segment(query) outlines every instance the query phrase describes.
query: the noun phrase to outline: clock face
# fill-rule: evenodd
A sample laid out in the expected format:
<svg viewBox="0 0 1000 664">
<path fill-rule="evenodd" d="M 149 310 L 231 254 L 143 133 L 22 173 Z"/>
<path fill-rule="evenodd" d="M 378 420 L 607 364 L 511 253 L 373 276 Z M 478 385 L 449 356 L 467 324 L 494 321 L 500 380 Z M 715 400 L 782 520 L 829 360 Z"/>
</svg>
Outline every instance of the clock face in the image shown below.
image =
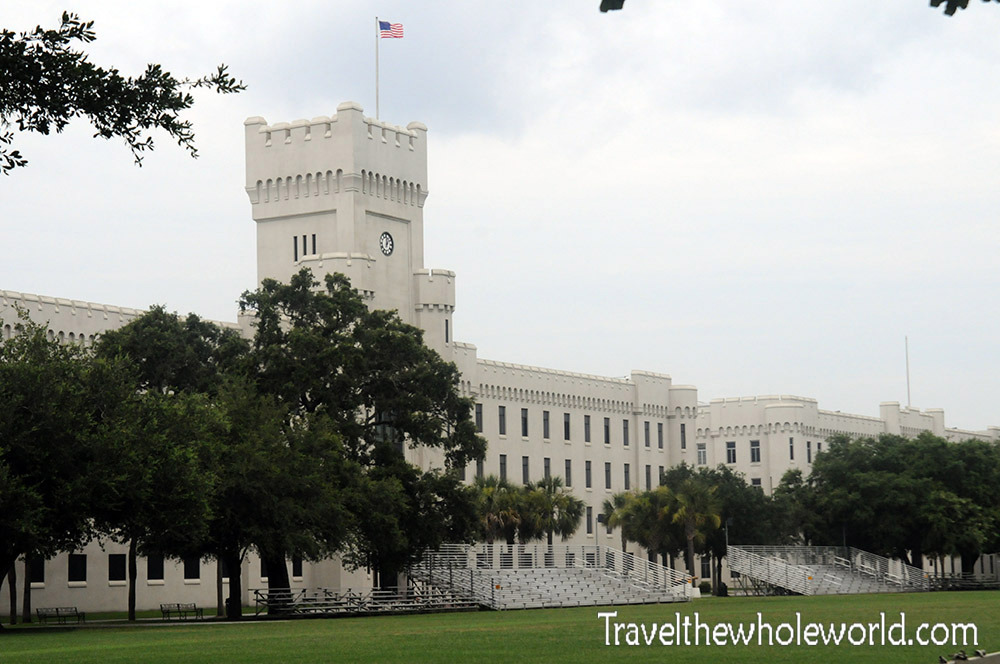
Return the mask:
<svg viewBox="0 0 1000 664">
<path fill-rule="evenodd" d="M 383 232 L 380 237 L 379 242 L 381 252 L 386 256 L 393 254 L 394 244 L 392 236 L 387 232 Z"/>
</svg>

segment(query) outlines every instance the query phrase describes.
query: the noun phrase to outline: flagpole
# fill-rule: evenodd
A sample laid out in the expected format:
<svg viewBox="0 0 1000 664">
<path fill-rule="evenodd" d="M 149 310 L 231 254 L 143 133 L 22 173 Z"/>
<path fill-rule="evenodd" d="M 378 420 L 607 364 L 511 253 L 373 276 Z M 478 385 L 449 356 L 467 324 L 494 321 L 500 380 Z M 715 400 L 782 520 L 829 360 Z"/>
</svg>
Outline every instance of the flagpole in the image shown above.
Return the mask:
<svg viewBox="0 0 1000 664">
<path fill-rule="evenodd" d="M 376 59 L 375 79 L 376 105 L 376 120 L 379 120 L 379 33 L 379 21 L 376 15 L 376 29 L 375 33 Z"/>
</svg>

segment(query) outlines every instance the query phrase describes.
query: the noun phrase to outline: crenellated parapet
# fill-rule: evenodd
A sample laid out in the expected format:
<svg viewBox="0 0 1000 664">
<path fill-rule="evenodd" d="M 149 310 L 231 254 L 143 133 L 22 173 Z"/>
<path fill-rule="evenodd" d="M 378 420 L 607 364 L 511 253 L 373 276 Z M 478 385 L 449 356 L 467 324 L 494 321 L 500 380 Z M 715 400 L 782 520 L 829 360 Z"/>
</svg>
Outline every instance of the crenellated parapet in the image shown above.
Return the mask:
<svg viewBox="0 0 1000 664">
<path fill-rule="evenodd" d="M 417 310 L 423 309 L 438 310 L 449 312 L 453 311 L 455 307 L 455 272 L 447 270 L 422 269 L 415 272 L 413 276 L 414 296 L 414 304 Z"/>
<path fill-rule="evenodd" d="M 245 120 L 246 160 L 246 190 L 253 206 L 255 220 L 284 214 L 317 212 L 334 208 L 336 194 L 357 192 L 378 201 L 385 208 L 422 207 L 427 195 L 426 125 L 413 121 L 404 128 L 364 116 L 362 107 L 353 101 L 339 104 L 336 115 L 269 124 L 258 115 Z"/>
</svg>

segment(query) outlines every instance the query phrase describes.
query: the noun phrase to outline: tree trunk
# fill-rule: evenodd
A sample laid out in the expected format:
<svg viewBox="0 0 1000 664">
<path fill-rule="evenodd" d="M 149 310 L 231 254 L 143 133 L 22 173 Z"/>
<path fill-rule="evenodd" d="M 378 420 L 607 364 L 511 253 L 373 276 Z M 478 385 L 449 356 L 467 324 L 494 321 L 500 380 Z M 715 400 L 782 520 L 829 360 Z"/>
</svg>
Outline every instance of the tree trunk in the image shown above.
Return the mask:
<svg viewBox="0 0 1000 664">
<path fill-rule="evenodd" d="M 7 578 L 9 587 L 10 607 L 10 625 L 17 625 L 17 593 L 16 582 L 17 578 L 16 571 L 16 562 L 10 564 L 8 571 Z"/>
<path fill-rule="evenodd" d="M 128 577 L 129 581 L 128 596 L 128 620 L 132 622 L 136 621 L 136 594 L 137 572 L 137 558 L 136 543 L 134 537 L 129 541 L 128 558 Z"/>
<path fill-rule="evenodd" d="M 237 551 L 225 551 L 220 554 L 225 563 L 229 574 L 229 594 L 226 604 L 226 618 L 230 620 L 240 620 L 242 617 L 242 557 Z"/>
<path fill-rule="evenodd" d="M 975 575 L 975 565 L 981 555 L 977 553 L 961 553 L 961 571 L 963 575 Z"/>
<path fill-rule="evenodd" d="M 216 617 L 223 617 L 225 614 L 225 608 L 223 590 L 223 585 L 222 581 L 223 577 L 223 566 L 222 557 L 217 558 L 216 573 L 216 596 L 217 602 Z"/>
<path fill-rule="evenodd" d="M 697 587 L 695 569 L 694 546 L 694 540 L 693 536 L 688 538 L 687 545 L 687 555 L 688 569 L 691 581 L 693 587 Z"/>
<path fill-rule="evenodd" d="M 22 623 L 32 623 L 32 618 L 31 613 L 32 609 L 31 604 L 31 575 L 26 561 L 24 581 L 23 584 L 22 611 Z"/>
<path fill-rule="evenodd" d="M 290 590 L 290 579 L 283 551 L 279 554 L 269 553 L 261 553 L 267 567 L 268 575 L 268 591 L 269 595 L 268 606 L 268 615 L 287 613 L 288 594 Z"/>
</svg>

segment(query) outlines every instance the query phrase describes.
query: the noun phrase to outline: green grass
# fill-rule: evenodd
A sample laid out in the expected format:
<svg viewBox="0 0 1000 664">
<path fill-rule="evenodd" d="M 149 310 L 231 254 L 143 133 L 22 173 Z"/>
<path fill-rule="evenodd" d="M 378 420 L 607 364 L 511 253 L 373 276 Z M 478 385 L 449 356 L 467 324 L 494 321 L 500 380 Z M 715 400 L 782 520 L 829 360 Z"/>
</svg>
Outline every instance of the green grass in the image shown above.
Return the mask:
<svg viewBox="0 0 1000 664">
<path fill-rule="evenodd" d="M 883 611 L 891 623 L 904 611 L 910 637 L 920 622 L 972 622 L 978 626 L 979 648 L 1000 651 L 1000 592 L 968 592 L 897 595 L 703 599 L 688 604 L 468 613 L 260 622 L 115 626 L 78 628 L 8 628 L 0 636 L 0 662 L 87 663 L 113 664 L 119 662 L 405 662 L 412 664 L 423 662 L 624 662 L 861 662 L 930 664 L 958 649 L 951 646 L 731 646 L 604 646 L 604 620 L 597 617 L 598 610 L 616 610 L 618 622 L 672 623 L 676 612 L 691 616 L 697 611 L 702 622 L 756 622 L 757 611 L 772 625 L 795 620 L 795 612 L 801 613 L 803 622 L 876 622 Z"/>
</svg>

